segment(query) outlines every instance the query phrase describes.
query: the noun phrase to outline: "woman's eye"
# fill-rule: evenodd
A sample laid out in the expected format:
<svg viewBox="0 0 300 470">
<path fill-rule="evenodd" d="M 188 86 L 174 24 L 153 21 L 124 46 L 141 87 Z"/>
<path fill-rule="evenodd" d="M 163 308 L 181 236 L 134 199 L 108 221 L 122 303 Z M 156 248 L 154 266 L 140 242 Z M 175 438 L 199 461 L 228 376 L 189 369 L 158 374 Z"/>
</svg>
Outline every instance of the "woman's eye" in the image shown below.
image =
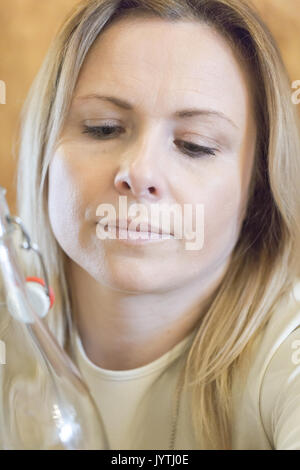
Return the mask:
<svg viewBox="0 0 300 470">
<path fill-rule="evenodd" d="M 97 139 L 103 140 L 116 137 L 125 132 L 124 128 L 120 126 L 113 126 L 109 125 L 99 126 L 89 126 L 85 125 L 82 133 L 91 135 Z M 191 142 L 183 141 L 177 139 L 173 142 L 180 148 L 183 153 L 188 155 L 193 158 L 199 158 L 204 155 L 212 157 L 216 155 L 217 149 L 208 147 L 202 146 L 197 145 Z"/>
<path fill-rule="evenodd" d="M 89 134 L 94 137 L 99 139 L 103 139 L 104 140 L 111 137 L 111 135 L 115 135 L 116 134 L 111 131 L 117 130 L 117 135 L 121 134 L 124 129 L 120 126 L 113 126 L 109 125 L 99 126 L 86 126 L 85 124 L 83 132 L 81 133 L 85 134 Z"/>
<path fill-rule="evenodd" d="M 197 145 L 191 142 L 176 140 L 173 142 L 180 147 L 183 148 L 182 152 L 192 157 L 193 158 L 199 158 L 204 155 L 206 155 L 212 157 L 216 156 L 217 149 L 208 147 L 202 146 Z M 181 144 L 185 144 L 184 146 Z"/>
</svg>

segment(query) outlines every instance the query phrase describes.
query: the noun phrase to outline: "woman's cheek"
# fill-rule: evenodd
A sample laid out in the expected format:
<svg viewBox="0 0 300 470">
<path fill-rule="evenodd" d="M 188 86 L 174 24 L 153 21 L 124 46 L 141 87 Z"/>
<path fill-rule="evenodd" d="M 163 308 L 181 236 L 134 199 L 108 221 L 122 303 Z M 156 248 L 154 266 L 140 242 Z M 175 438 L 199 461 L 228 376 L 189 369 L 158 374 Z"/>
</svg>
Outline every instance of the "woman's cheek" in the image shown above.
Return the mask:
<svg viewBox="0 0 300 470">
<path fill-rule="evenodd" d="M 50 222 L 54 233 L 59 243 L 62 245 L 68 244 L 74 237 L 78 236 L 80 219 L 82 221 L 83 203 L 83 192 L 80 183 L 79 174 L 71 168 L 62 152 L 59 152 L 54 155 L 51 163 L 49 167 L 49 172 L 48 176 L 49 180 L 48 206 Z"/>
<path fill-rule="evenodd" d="M 242 202 L 241 183 L 240 179 L 235 172 L 232 174 L 224 175 L 224 177 L 213 184 L 213 188 L 204 195 L 204 234 L 206 241 L 208 244 L 214 240 L 218 239 L 219 241 L 223 240 L 225 244 L 228 243 L 232 244 L 237 237 L 239 232 L 239 221 Z"/>
</svg>

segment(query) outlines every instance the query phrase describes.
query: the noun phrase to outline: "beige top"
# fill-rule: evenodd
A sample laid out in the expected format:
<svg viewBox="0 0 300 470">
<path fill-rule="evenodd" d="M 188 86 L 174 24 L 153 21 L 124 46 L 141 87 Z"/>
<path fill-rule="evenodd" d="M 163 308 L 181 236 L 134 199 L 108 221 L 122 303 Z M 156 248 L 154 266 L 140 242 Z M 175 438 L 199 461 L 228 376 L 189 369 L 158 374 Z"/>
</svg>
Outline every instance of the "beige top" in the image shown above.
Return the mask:
<svg viewBox="0 0 300 470">
<path fill-rule="evenodd" d="M 300 450 L 300 283 L 296 282 L 288 302 L 281 306 L 272 316 L 265 329 L 256 342 L 246 385 L 241 388 L 236 377 L 233 387 L 234 406 L 233 431 L 233 450 L 244 449 L 279 449 Z M 78 365 L 102 416 L 108 439 L 110 449 L 116 450 L 161 449 L 168 449 L 172 426 L 171 405 L 179 371 L 196 331 L 195 330 L 161 357 L 144 366 L 129 370 L 116 371 L 104 369 L 93 364 L 86 355 L 78 334 L 74 333 L 75 354 Z M 175 449 L 202 449 L 196 443 L 193 435 L 188 396 L 184 390 L 181 401 Z"/>
</svg>

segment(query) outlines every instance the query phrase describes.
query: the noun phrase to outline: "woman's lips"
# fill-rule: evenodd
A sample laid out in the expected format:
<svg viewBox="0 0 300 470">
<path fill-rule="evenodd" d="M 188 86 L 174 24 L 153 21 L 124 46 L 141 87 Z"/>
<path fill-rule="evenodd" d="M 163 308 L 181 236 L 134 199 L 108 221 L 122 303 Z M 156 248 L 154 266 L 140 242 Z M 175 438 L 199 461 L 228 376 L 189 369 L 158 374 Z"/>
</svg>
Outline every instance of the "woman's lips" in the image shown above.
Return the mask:
<svg viewBox="0 0 300 470">
<path fill-rule="evenodd" d="M 138 232 L 161 234 L 171 235 L 174 236 L 172 229 L 169 226 L 167 231 L 165 227 L 161 227 L 154 224 L 151 224 L 146 221 L 140 221 L 140 223 L 135 226 L 131 226 L 133 219 L 127 218 L 129 219 L 120 219 L 119 218 L 115 219 L 106 221 L 106 227 L 109 226 L 116 228 L 122 228 L 120 229 L 131 231 L 135 233 Z M 103 223 L 100 220 L 99 223 Z"/>
<path fill-rule="evenodd" d="M 170 234 L 162 233 L 139 231 L 134 231 L 121 228 L 117 226 L 105 225 L 105 231 L 117 234 L 116 235 L 116 239 L 129 243 L 148 243 L 161 241 L 166 240 L 174 239 L 174 236 Z"/>
</svg>

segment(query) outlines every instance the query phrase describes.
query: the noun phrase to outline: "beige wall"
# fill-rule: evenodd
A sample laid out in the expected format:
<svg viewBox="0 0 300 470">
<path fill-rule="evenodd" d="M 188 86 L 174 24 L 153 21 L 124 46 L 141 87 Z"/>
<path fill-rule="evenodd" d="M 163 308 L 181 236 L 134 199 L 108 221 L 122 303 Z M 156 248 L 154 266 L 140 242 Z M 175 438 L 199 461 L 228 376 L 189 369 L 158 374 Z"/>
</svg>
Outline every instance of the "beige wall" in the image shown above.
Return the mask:
<svg viewBox="0 0 300 470">
<path fill-rule="evenodd" d="M 0 126 L 1 130 L 0 151 L 0 184 L 8 189 L 8 200 L 11 206 L 12 212 L 15 211 L 15 172 L 16 164 L 12 154 L 12 143 L 20 110 L 26 94 L 47 50 L 49 44 L 65 15 L 78 0 L 0 0 L 0 79 L 6 82 L 6 105 L 0 104 Z M 290 75 L 291 82 L 300 78 L 300 0 L 253 0 L 277 40 Z"/>
</svg>

